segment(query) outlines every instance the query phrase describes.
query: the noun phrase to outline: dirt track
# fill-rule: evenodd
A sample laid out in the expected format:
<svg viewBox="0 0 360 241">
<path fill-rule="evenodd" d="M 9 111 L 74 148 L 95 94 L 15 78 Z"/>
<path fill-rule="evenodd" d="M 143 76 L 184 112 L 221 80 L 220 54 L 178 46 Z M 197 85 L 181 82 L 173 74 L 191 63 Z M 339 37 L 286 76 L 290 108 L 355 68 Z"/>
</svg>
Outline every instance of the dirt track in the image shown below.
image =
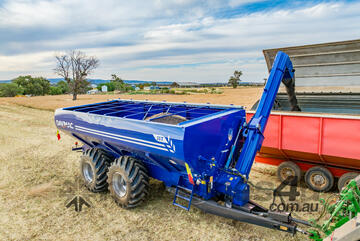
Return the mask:
<svg viewBox="0 0 360 241">
<path fill-rule="evenodd" d="M 160 240 L 304 240 L 304 236 L 300 235 L 293 237 L 287 234 L 206 214 L 194 208 L 187 212 L 172 205 L 172 195 L 165 191 L 161 183 L 151 180 L 151 194 L 147 202 L 140 207 L 132 210 L 125 210 L 118 207 L 107 193 L 101 194 L 90 194 L 79 181 L 79 154 L 70 150 L 75 140 L 68 136 L 63 135 L 61 141 L 57 141 L 52 111 L 40 110 L 34 108 L 53 109 L 60 107 L 102 101 L 116 96 L 80 96 L 80 100 L 75 103 L 67 96 L 52 96 L 46 97 L 0 99 L 0 240 L 7 240 Z M 132 96 L 137 99 L 150 99 L 176 101 L 206 102 L 226 104 L 232 103 L 248 106 L 261 94 L 261 88 L 244 88 L 240 90 L 227 89 L 222 95 L 148 96 Z M 257 185 L 275 188 L 279 183 L 275 175 L 276 168 L 259 164 L 255 164 L 249 179 Z M 65 206 L 66 200 L 77 192 L 81 192 L 92 204 L 92 208 L 85 208 L 80 214 Z M 253 188 L 251 198 L 268 207 L 272 200 L 272 192 Z M 303 188 L 301 193 L 305 193 L 301 200 L 307 200 L 315 193 Z M 318 214 L 297 213 L 304 218 L 314 217 Z M 29 108 L 18 105 L 25 105 L 33 107 Z"/>
</svg>

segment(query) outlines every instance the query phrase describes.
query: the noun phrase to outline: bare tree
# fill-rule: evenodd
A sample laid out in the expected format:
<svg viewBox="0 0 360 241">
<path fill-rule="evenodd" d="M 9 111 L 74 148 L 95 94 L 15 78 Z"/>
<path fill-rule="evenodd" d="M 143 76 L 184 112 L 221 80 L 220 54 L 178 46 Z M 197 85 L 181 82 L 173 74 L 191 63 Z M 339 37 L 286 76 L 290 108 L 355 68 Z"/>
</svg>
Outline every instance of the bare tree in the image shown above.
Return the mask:
<svg viewBox="0 0 360 241">
<path fill-rule="evenodd" d="M 60 56 L 56 56 L 57 64 L 56 68 L 54 69 L 55 73 L 63 77 L 69 86 L 70 91 L 73 95 L 73 100 L 76 100 L 78 94 L 85 90 L 89 83 L 86 79 L 89 74 L 95 69 L 99 66 L 99 61 L 96 57 L 92 56 L 88 57 L 84 52 L 78 51 L 73 50 L 66 54 Z"/>
<path fill-rule="evenodd" d="M 181 86 L 177 83 L 177 82 L 173 82 L 170 86 L 172 88 L 177 88 Z"/>
</svg>

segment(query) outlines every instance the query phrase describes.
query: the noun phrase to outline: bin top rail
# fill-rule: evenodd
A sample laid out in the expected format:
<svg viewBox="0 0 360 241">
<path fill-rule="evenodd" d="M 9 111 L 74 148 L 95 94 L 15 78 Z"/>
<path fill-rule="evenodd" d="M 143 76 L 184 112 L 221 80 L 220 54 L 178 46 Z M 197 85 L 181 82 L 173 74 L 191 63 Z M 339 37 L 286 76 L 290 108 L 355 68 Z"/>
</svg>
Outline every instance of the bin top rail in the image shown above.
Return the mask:
<svg viewBox="0 0 360 241">
<path fill-rule="evenodd" d="M 243 109 L 243 106 L 227 105 L 201 104 L 189 104 L 185 102 L 181 103 L 175 103 L 163 101 L 162 102 L 156 101 L 148 101 L 126 100 L 115 99 L 107 102 L 64 108 L 64 110 L 107 116 L 141 120 L 155 121 L 162 118 L 174 116 L 185 118 L 183 122 L 199 118 L 231 109 Z"/>
</svg>

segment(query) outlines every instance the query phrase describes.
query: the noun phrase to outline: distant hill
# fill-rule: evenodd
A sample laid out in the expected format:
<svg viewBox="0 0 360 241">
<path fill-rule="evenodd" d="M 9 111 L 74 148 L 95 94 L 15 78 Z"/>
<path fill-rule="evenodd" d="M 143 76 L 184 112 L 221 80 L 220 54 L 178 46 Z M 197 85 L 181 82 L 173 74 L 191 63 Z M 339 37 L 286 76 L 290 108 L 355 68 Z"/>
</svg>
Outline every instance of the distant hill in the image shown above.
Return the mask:
<svg viewBox="0 0 360 241">
<path fill-rule="evenodd" d="M 188 82 L 177 82 L 181 85 L 179 86 L 185 87 L 190 86 L 188 87 L 205 86 L 222 86 L 227 84 L 228 83 L 223 83 L 217 82 L 219 83 L 208 83 Z M 126 84 L 134 85 L 155 82 L 159 85 L 170 85 L 174 82 L 170 81 L 156 81 L 136 80 L 123 80 Z M 100 84 L 109 82 L 111 80 L 99 79 L 88 79 L 88 81 L 92 84 L 100 85 L 98 84 Z M 241 86 L 252 86 L 263 85 L 263 83 L 253 82 L 246 82 L 242 81 L 238 84 Z M 51 78 L 47 79 L 49 80 L 51 84 L 55 84 L 59 82 L 60 81 L 65 80 L 62 78 Z M 9 83 L 12 81 L 10 80 L 0 80 L 0 84 L 3 83 Z"/>
</svg>

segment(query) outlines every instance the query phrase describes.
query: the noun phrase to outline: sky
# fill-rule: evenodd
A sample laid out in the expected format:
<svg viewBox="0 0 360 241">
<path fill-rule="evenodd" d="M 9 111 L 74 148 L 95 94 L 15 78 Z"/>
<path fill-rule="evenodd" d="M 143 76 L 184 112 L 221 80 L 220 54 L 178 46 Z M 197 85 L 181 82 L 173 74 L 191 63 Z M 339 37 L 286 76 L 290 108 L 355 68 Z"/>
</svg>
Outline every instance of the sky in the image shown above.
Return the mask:
<svg viewBox="0 0 360 241">
<path fill-rule="evenodd" d="M 235 70 L 243 71 L 242 81 L 261 82 L 268 75 L 262 49 L 356 39 L 360 39 L 360 1 L 291 1 L 273 0 L 269 1 L 255 0 L 135 0 L 129 1 L 107 0 L 100 1 L 84 0 L 0 0 L 0 80 L 9 80 L 21 75 L 43 76 L 49 78 L 58 78 L 53 70 L 56 64 L 55 56 L 71 50 L 80 50 L 91 56 L 96 56 L 100 61 L 100 66 L 88 77 L 107 79 L 114 73 L 126 80 L 174 81 L 183 82 L 226 82 Z"/>
</svg>

